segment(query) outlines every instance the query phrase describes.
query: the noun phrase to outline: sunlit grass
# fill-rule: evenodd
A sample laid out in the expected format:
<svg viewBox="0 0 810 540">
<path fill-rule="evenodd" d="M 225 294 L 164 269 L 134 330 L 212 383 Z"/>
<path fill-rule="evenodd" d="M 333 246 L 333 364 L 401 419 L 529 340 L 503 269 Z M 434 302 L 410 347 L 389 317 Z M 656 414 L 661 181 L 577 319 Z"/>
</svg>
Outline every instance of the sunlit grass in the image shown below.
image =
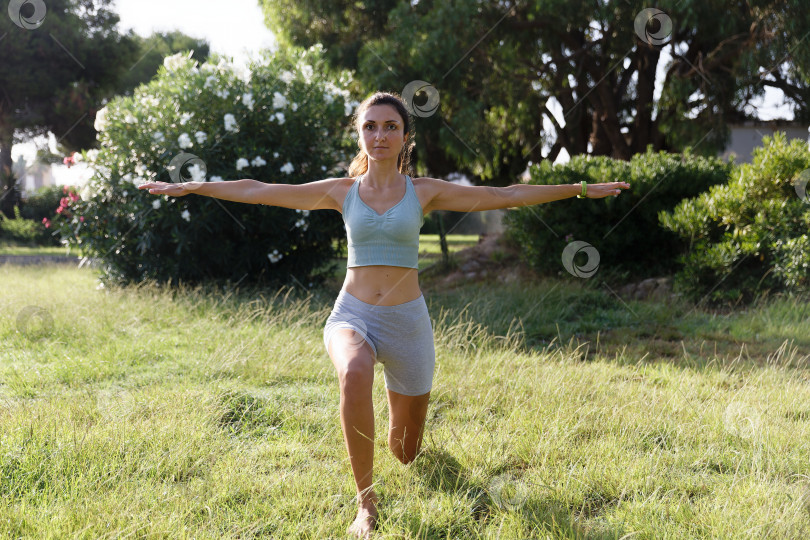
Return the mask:
<svg viewBox="0 0 810 540">
<path fill-rule="evenodd" d="M 52 247 L 46 246 L 26 245 L 11 241 L 5 240 L 0 240 L 0 255 L 66 255 L 67 251 L 65 247 L 51 246 Z"/>
<path fill-rule="evenodd" d="M 376 421 L 375 481 L 381 497 L 379 533 L 398 538 L 618 538 L 635 533 L 632 538 L 803 538 L 810 533 L 810 392 L 808 385 L 808 302 L 778 298 L 738 313 L 714 315 L 674 302 L 619 302 L 611 293 L 576 281 L 552 280 L 527 283 L 469 285 L 453 291 L 424 289 L 436 336 L 437 364 L 422 455 L 405 467 L 386 450 L 387 409 L 381 366 L 377 365 L 374 392 Z M 49 266 L 19 267 L 0 265 L 0 537 L 21 537 L 340 538 L 355 515 L 354 486 L 339 423 L 337 377 L 322 344 L 322 328 L 338 291 L 189 288 L 170 290 L 151 284 L 112 290 L 99 289 L 92 270 Z"/>
</svg>

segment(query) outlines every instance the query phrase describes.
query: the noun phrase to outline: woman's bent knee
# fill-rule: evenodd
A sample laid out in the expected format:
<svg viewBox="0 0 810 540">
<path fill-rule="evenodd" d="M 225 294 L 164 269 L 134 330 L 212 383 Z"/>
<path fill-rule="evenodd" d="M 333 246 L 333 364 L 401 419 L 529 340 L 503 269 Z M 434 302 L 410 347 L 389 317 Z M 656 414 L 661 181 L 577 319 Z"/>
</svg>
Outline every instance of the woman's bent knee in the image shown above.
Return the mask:
<svg viewBox="0 0 810 540">
<path fill-rule="evenodd" d="M 371 389 L 373 382 L 373 363 L 362 362 L 352 362 L 343 369 L 338 371 L 338 375 L 341 391 L 345 391 L 354 392 L 360 389 Z"/>
</svg>

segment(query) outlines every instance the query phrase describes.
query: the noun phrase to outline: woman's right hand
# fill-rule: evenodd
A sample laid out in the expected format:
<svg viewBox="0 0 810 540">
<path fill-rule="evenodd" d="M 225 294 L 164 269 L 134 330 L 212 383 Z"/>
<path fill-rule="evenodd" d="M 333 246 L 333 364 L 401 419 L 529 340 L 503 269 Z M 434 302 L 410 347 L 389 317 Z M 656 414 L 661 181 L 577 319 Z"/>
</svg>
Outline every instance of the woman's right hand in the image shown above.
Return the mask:
<svg viewBox="0 0 810 540">
<path fill-rule="evenodd" d="M 185 183 L 170 183 L 157 181 L 155 182 L 147 182 L 139 186 L 138 189 L 148 189 L 151 194 L 164 194 L 172 196 L 179 197 L 187 195 L 190 191 L 186 189 Z"/>
</svg>

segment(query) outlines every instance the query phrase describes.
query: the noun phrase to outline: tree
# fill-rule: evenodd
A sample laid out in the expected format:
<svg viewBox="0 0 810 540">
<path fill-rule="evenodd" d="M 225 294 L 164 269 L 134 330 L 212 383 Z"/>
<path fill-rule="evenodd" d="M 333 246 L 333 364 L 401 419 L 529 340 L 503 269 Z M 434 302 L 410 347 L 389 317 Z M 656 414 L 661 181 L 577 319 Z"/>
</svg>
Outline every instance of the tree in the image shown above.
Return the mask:
<svg viewBox="0 0 810 540">
<path fill-rule="evenodd" d="M 157 32 L 148 37 L 133 36 L 138 44 L 138 62 L 125 72 L 117 86 L 116 95 L 132 95 L 132 91 L 138 86 L 148 82 L 157 75 L 159 67 L 163 65 L 164 58 L 183 51 L 193 51 L 192 59 L 202 64 L 207 60 L 210 52 L 210 46 L 206 40 L 191 37 L 179 31 L 174 31 L 163 33 Z"/>
<path fill-rule="evenodd" d="M 411 80 L 431 82 L 441 97 L 438 114 L 418 120 L 416 163 L 439 175 L 460 169 L 498 186 L 512 183 L 530 161 L 554 160 L 558 153 L 604 155 L 626 160 L 647 148 L 676 151 L 692 145 L 698 153 L 713 154 L 726 143 L 727 123 L 751 117 L 751 99 L 763 95 L 767 85 L 782 88 L 797 111 L 803 111 L 810 94 L 809 83 L 794 58 L 806 58 L 810 18 L 799 0 L 677 2 L 658 11 L 645 10 L 646 2 L 609 0 L 581 2 L 539 0 L 518 2 L 458 0 L 452 2 L 388 0 L 357 2 L 345 0 L 323 3 L 312 0 L 262 0 L 268 23 L 282 42 L 305 46 L 321 41 L 334 65 L 355 70 L 364 90 L 404 88 Z M 657 87 L 656 76 L 665 46 L 670 54 L 662 84 Z M 551 113 L 550 98 L 561 104 L 562 118 Z M 554 128 L 543 131 L 544 120 Z M 543 156 L 544 142 L 552 148 Z"/>
<path fill-rule="evenodd" d="M 11 2 L 11 14 L 0 13 L 0 49 L 3 60 L 0 64 L 0 183 L 4 188 L 0 202 L 0 211 L 13 218 L 13 208 L 20 200 L 12 173 L 11 150 L 14 142 L 53 132 L 59 144 L 71 150 L 88 146 L 95 138 L 93 123 L 96 110 L 101 107 L 101 101 L 117 89 L 121 75 L 138 60 L 138 44 L 132 34 L 120 35 L 116 28 L 119 18 L 108 7 L 112 0 L 49 0 L 47 5 L 41 0 L 32 0 L 18 7 L 19 13 L 14 13 L 15 2 Z"/>
</svg>

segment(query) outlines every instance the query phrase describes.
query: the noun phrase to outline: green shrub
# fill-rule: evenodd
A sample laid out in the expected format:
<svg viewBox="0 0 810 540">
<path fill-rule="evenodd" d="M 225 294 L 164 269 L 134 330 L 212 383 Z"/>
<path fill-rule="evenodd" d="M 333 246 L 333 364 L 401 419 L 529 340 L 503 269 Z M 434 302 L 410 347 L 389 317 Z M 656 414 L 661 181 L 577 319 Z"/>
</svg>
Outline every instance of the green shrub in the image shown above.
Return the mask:
<svg viewBox="0 0 810 540">
<path fill-rule="evenodd" d="M 38 189 L 23 200 L 21 207 L 21 216 L 41 223 L 44 218 L 52 219 L 58 206 L 60 205 L 60 201 L 65 195 L 64 186 L 45 186 Z"/>
<path fill-rule="evenodd" d="M 43 224 L 32 220 L 23 218 L 19 206 L 14 206 L 15 219 L 10 219 L 0 212 L 0 236 L 4 239 L 19 243 L 34 244 L 42 240 L 45 234 L 45 228 Z"/>
<path fill-rule="evenodd" d="M 712 186 L 726 182 L 732 166 L 717 158 L 703 158 L 687 153 L 683 155 L 653 152 L 648 149 L 647 153 L 635 155 L 629 162 L 604 157 L 574 156 L 567 164 L 553 166 L 547 161 L 530 168 L 530 184 L 539 185 L 572 184 L 584 180 L 590 184 L 598 182 L 627 181 L 631 186 L 617 197 L 594 199 L 569 198 L 545 204 L 516 208 L 508 211 L 504 220 L 507 235 L 519 246 L 523 259 L 538 272 L 559 275 L 565 274 L 562 262 L 563 249 L 572 241 L 584 241 L 595 247 L 599 255 L 599 272 L 607 271 L 615 275 L 637 278 L 673 273 L 677 254 L 684 249 L 684 242 L 674 233 L 658 226 L 658 213 L 675 207 L 683 198 L 695 196 Z"/>
<path fill-rule="evenodd" d="M 60 245 L 60 234 L 54 234 L 54 229 L 51 224 L 57 215 L 57 209 L 67 194 L 68 186 L 45 186 L 40 188 L 23 200 L 20 211 L 22 217 L 44 225 L 39 227 L 40 233 L 34 241 L 39 245 L 49 245 L 56 246 Z"/>
<path fill-rule="evenodd" d="M 332 75 L 324 64 L 321 46 L 304 50 L 281 51 L 253 63 L 245 74 L 223 60 L 216 64 L 208 62 L 201 66 L 182 55 L 170 56 L 153 81 L 136 89 L 132 97 L 116 97 L 95 119 L 101 150 L 81 154 L 94 167 L 94 175 L 82 191 L 80 200 L 71 205 L 72 218 L 60 221 L 64 244 L 77 247 L 81 255 L 101 259 L 102 281 L 126 282 L 147 279 L 162 281 L 244 280 L 248 282 L 318 282 L 335 270 L 324 263 L 334 257 L 333 240 L 345 235 L 339 212 L 312 212 L 269 206 L 239 203 L 191 194 L 178 198 L 152 195 L 136 187 L 147 181 L 173 181 L 167 167 L 181 152 L 199 157 L 207 169 L 206 181 L 252 178 L 260 181 L 299 184 L 336 175 L 338 162 L 347 162 L 351 145 L 351 121 L 347 119 L 355 104 L 341 87 L 351 79 L 349 74 Z M 200 171 L 184 165 L 179 171 L 185 179 L 201 179 Z"/>
<path fill-rule="evenodd" d="M 755 149 L 752 163 L 736 166 L 727 185 L 716 186 L 695 198 L 683 201 L 671 212 L 662 212 L 660 219 L 663 226 L 681 236 L 688 244 L 688 250 L 678 258 L 684 267 L 676 276 L 675 285 L 692 297 L 705 298 L 711 302 L 745 302 L 766 291 L 805 291 L 810 284 L 808 264 L 810 260 L 810 204 L 798 196 L 796 184 L 808 179 L 810 164 L 810 153 L 805 142 L 795 141 L 788 144 L 783 133 L 778 132 L 772 137 L 763 137 L 763 147 Z"/>
</svg>

